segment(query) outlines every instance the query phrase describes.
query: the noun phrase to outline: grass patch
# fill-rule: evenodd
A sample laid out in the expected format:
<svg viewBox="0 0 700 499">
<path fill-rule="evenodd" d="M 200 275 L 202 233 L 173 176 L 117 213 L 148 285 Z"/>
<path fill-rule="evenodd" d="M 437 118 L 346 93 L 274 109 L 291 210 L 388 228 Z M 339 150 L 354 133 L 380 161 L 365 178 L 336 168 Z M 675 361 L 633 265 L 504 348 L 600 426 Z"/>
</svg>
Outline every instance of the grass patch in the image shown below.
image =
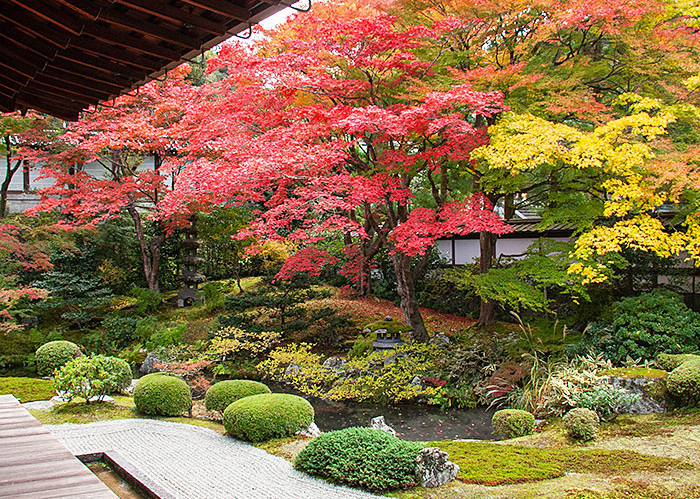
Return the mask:
<svg viewBox="0 0 700 499">
<path fill-rule="evenodd" d="M 40 423 L 55 425 L 67 423 L 74 423 L 83 424 L 106 420 L 125 419 L 138 417 L 134 409 L 116 404 L 112 402 L 94 402 L 89 404 L 81 403 L 68 403 L 56 405 L 46 410 L 30 410 L 30 412 Z"/>
<path fill-rule="evenodd" d="M 615 475 L 643 471 L 659 472 L 671 469 L 694 469 L 691 465 L 679 460 L 647 455 L 627 450 L 615 450 L 556 448 L 544 449 L 529 447 L 488 443 L 443 441 L 429 443 L 430 446 L 436 446 L 449 453 L 450 460 L 460 465 L 459 480 L 466 483 L 494 486 L 495 485 L 540 481 L 559 477 L 569 472 Z"/>
<path fill-rule="evenodd" d="M 0 379 L 0 394 L 11 394 L 18 398 L 22 403 L 50 399 L 56 394 L 52 380 L 47 380 L 35 378 L 21 377 L 4 377 Z"/>
</svg>

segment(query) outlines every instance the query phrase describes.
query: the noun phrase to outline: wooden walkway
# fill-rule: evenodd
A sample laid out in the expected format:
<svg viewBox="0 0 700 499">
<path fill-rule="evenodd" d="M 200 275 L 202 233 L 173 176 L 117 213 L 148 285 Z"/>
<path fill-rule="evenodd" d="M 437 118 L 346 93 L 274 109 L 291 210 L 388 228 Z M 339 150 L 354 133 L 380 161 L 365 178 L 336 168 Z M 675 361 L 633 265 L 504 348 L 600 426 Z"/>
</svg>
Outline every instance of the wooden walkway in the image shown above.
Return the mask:
<svg viewBox="0 0 700 499">
<path fill-rule="evenodd" d="M 27 499 L 57 499 L 61 498 L 82 499 L 117 499 L 116 495 L 102 482 L 61 443 L 57 440 L 11 395 L 0 395 L 0 498 Z"/>
</svg>

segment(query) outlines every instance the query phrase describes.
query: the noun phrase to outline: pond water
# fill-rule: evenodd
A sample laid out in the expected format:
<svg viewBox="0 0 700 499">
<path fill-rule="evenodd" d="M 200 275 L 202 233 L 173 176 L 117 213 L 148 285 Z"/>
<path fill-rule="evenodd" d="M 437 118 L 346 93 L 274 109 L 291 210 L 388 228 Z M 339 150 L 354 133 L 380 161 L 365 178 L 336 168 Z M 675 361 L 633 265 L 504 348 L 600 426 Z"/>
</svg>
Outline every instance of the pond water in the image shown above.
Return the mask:
<svg viewBox="0 0 700 499">
<path fill-rule="evenodd" d="M 148 498 L 133 488 L 116 473 L 103 463 L 91 463 L 86 466 L 121 499 L 146 499 Z"/>
<path fill-rule="evenodd" d="M 384 416 L 387 424 L 396 430 L 399 436 L 405 439 L 427 441 L 449 439 L 491 439 L 492 435 L 490 422 L 494 411 L 483 408 L 471 409 L 451 409 L 443 410 L 438 407 L 416 404 L 404 404 L 397 406 L 384 406 L 346 402 L 331 402 L 305 396 L 315 408 L 315 421 L 322 432 L 356 426 L 368 426 L 373 417 Z M 273 392 L 298 393 L 284 385 L 275 384 L 272 388 Z"/>
</svg>

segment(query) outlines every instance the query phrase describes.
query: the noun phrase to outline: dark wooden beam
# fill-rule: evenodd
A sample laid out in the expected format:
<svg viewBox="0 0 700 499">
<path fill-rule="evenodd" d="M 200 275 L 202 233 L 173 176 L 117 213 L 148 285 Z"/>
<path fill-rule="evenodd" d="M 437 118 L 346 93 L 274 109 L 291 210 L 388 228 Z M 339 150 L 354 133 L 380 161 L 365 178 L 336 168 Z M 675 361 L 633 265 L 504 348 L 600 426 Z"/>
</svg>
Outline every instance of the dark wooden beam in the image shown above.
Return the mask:
<svg viewBox="0 0 700 499">
<path fill-rule="evenodd" d="M 178 22 L 195 27 L 211 34 L 222 35 L 227 31 L 223 24 L 208 19 L 204 17 L 193 14 L 163 2 L 157 4 L 149 0 L 115 0 L 120 4 L 125 5 L 131 8 L 153 16 L 173 22 Z"/>
<path fill-rule="evenodd" d="M 24 76 L 28 78 L 33 78 L 40 69 L 43 69 L 43 65 L 39 67 L 30 64 L 24 61 L 17 59 L 8 51 L 8 48 L 5 44 L 0 47 L 0 65 Z"/>
<path fill-rule="evenodd" d="M 80 35 L 85 24 L 89 20 L 80 16 L 72 15 L 59 9 L 55 3 L 47 2 L 40 0 L 8 0 L 9 2 L 43 20 L 53 24 L 59 28 L 76 36 Z"/>
<path fill-rule="evenodd" d="M 31 36 L 38 37 L 59 48 L 66 48 L 70 39 L 70 35 L 64 31 L 55 29 L 42 19 L 12 5 L 4 4 L 0 0 L 0 18 L 7 20 L 10 24 L 14 24 L 17 28 Z"/>
<path fill-rule="evenodd" d="M 151 36 L 155 38 L 191 49 L 198 49 L 200 45 L 199 40 L 191 35 L 183 34 L 174 27 L 170 29 L 158 25 L 152 22 L 145 21 L 129 15 L 121 13 L 113 9 L 108 9 L 101 12 L 99 16 L 99 20 L 105 20 L 111 24 L 123 27 L 145 35 Z"/>
<path fill-rule="evenodd" d="M 199 7 L 221 15 L 241 21 L 248 21 L 250 14 L 248 8 L 243 7 L 228 0 L 183 0 L 185 3 Z"/>
<path fill-rule="evenodd" d="M 70 48 L 58 53 L 55 59 L 57 64 L 65 65 L 65 67 L 70 67 L 67 62 L 115 75 L 122 76 L 131 80 L 137 81 L 145 77 L 151 69 L 146 69 L 127 63 L 126 64 L 113 62 L 104 57 L 93 56 L 75 48 Z"/>
<path fill-rule="evenodd" d="M 162 64 L 162 60 L 149 59 L 135 53 L 106 44 L 97 40 L 90 40 L 82 36 L 71 41 L 70 47 L 101 57 L 106 57 L 115 61 L 121 63 L 147 70 L 150 72 L 155 71 L 160 68 Z"/>
<path fill-rule="evenodd" d="M 62 103 L 69 108 L 74 107 L 67 105 L 72 102 L 76 108 L 86 107 L 92 103 L 99 101 L 99 99 L 87 97 L 82 94 L 66 92 L 61 89 L 57 89 L 39 82 L 33 81 L 31 84 L 21 90 L 18 94 L 17 98 L 18 100 L 24 95 L 30 94 L 36 97 L 45 98 L 50 97 L 58 103 Z"/>
<path fill-rule="evenodd" d="M 77 101 L 83 102 L 91 102 L 95 100 L 103 100 L 111 98 L 114 94 L 107 91 L 95 90 L 82 86 L 78 87 L 74 85 L 44 74 L 39 74 L 25 88 L 30 87 L 38 86 L 43 89 L 53 89 L 50 93 L 57 92 L 59 96 L 63 94 Z"/>
<path fill-rule="evenodd" d="M 0 66 L 2 69 L 2 76 L 13 82 L 19 87 L 26 85 L 31 79 L 19 73 L 13 69 L 11 64 L 7 62 L 0 58 Z"/>
<path fill-rule="evenodd" d="M 166 48 L 159 44 L 150 42 L 143 38 L 137 38 L 127 31 L 117 29 L 113 26 L 100 25 L 96 23 L 91 23 L 84 28 L 83 33 L 99 40 L 155 57 L 166 60 L 179 59 L 179 52 Z"/>
<path fill-rule="evenodd" d="M 31 52 L 39 56 L 49 59 L 53 59 L 58 51 L 58 47 L 49 44 L 36 37 L 30 35 L 18 29 L 13 25 L 5 21 L 0 21 L 0 37 L 1 37 L 18 46 L 24 51 Z"/>
<path fill-rule="evenodd" d="M 75 107 L 75 109 L 63 106 L 53 102 L 48 102 L 39 96 L 31 95 L 29 99 L 23 97 L 16 100 L 16 103 L 21 105 L 25 108 L 30 109 L 35 109 L 68 121 L 74 121 L 78 118 L 80 109 Z"/>
<path fill-rule="evenodd" d="M 132 80 L 118 76 L 112 73 L 91 68 L 65 60 L 61 60 L 56 62 L 49 62 L 43 72 L 49 74 L 53 71 L 56 71 L 67 76 L 62 76 L 70 80 L 71 78 L 86 79 L 121 88 L 129 88 L 132 84 Z"/>
<path fill-rule="evenodd" d="M 111 95 L 118 95 L 125 86 L 112 82 L 97 81 L 87 76 L 77 76 L 63 71 L 59 68 L 54 68 L 48 67 L 40 74 L 45 75 L 60 81 L 64 81 L 73 85 L 77 88 L 84 88 L 107 93 Z"/>
</svg>

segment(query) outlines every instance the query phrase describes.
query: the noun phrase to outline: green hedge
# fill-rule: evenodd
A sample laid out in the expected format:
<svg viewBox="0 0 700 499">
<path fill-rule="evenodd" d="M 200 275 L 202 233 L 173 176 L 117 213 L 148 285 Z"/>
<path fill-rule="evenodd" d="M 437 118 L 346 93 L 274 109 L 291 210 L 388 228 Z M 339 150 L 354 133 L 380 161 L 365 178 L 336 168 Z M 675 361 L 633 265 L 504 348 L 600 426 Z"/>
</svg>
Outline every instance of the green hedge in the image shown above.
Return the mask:
<svg viewBox="0 0 700 499">
<path fill-rule="evenodd" d="M 687 361 L 694 360 L 700 361 L 700 355 L 694 354 L 673 354 L 663 353 L 658 355 L 655 361 L 656 366 L 668 372 L 672 371 Z"/>
<path fill-rule="evenodd" d="M 595 438 L 599 426 L 600 420 L 598 414 L 592 410 L 584 408 L 575 408 L 566 413 L 562 421 L 565 428 L 569 436 L 576 440 L 589 441 Z"/>
<path fill-rule="evenodd" d="M 298 432 L 307 428 L 314 421 L 314 409 L 308 401 L 299 396 L 287 394 L 260 394 L 243 398 L 229 405 L 223 413 L 223 424 L 228 434 L 241 439 L 253 442 L 260 442 L 275 438 L 292 436 Z"/>
<path fill-rule="evenodd" d="M 667 388 L 675 403 L 682 406 L 694 406 L 700 404 L 700 360 L 689 360 L 676 368 L 670 373 L 667 379 Z"/>
<path fill-rule="evenodd" d="M 58 340 L 46 343 L 37 349 L 35 355 L 35 360 L 37 368 L 37 373 L 42 376 L 52 376 L 56 370 L 64 366 L 64 365 L 82 354 L 80 348 L 76 344 L 69 341 Z"/>
<path fill-rule="evenodd" d="M 409 488 L 417 485 L 416 471 L 416 458 L 424 445 L 420 443 L 404 441 L 383 431 L 369 428 L 349 428 L 325 433 L 316 438 L 301 451 L 295 460 L 294 466 L 299 470 L 339 483 L 374 491 L 380 491 Z"/>
<path fill-rule="evenodd" d="M 158 373 L 153 373 L 140 378 L 134 387 L 134 402 L 137 410 L 143 414 L 152 415 L 175 416 L 189 412 L 192 406 L 192 400 L 189 386 L 182 379 Z"/>
<path fill-rule="evenodd" d="M 256 381 L 248 380 L 227 380 L 216 383 L 207 390 L 205 397 L 205 405 L 207 410 L 213 410 L 223 412 L 231 403 L 248 396 L 271 393 L 271 390 L 264 384 Z"/>
<path fill-rule="evenodd" d="M 498 410 L 492 417 L 492 430 L 495 435 L 502 439 L 510 439 L 532 434 L 534 429 L 535 421 L 534 415 L 526 411 L 514 409 Z"/>
</svg>

